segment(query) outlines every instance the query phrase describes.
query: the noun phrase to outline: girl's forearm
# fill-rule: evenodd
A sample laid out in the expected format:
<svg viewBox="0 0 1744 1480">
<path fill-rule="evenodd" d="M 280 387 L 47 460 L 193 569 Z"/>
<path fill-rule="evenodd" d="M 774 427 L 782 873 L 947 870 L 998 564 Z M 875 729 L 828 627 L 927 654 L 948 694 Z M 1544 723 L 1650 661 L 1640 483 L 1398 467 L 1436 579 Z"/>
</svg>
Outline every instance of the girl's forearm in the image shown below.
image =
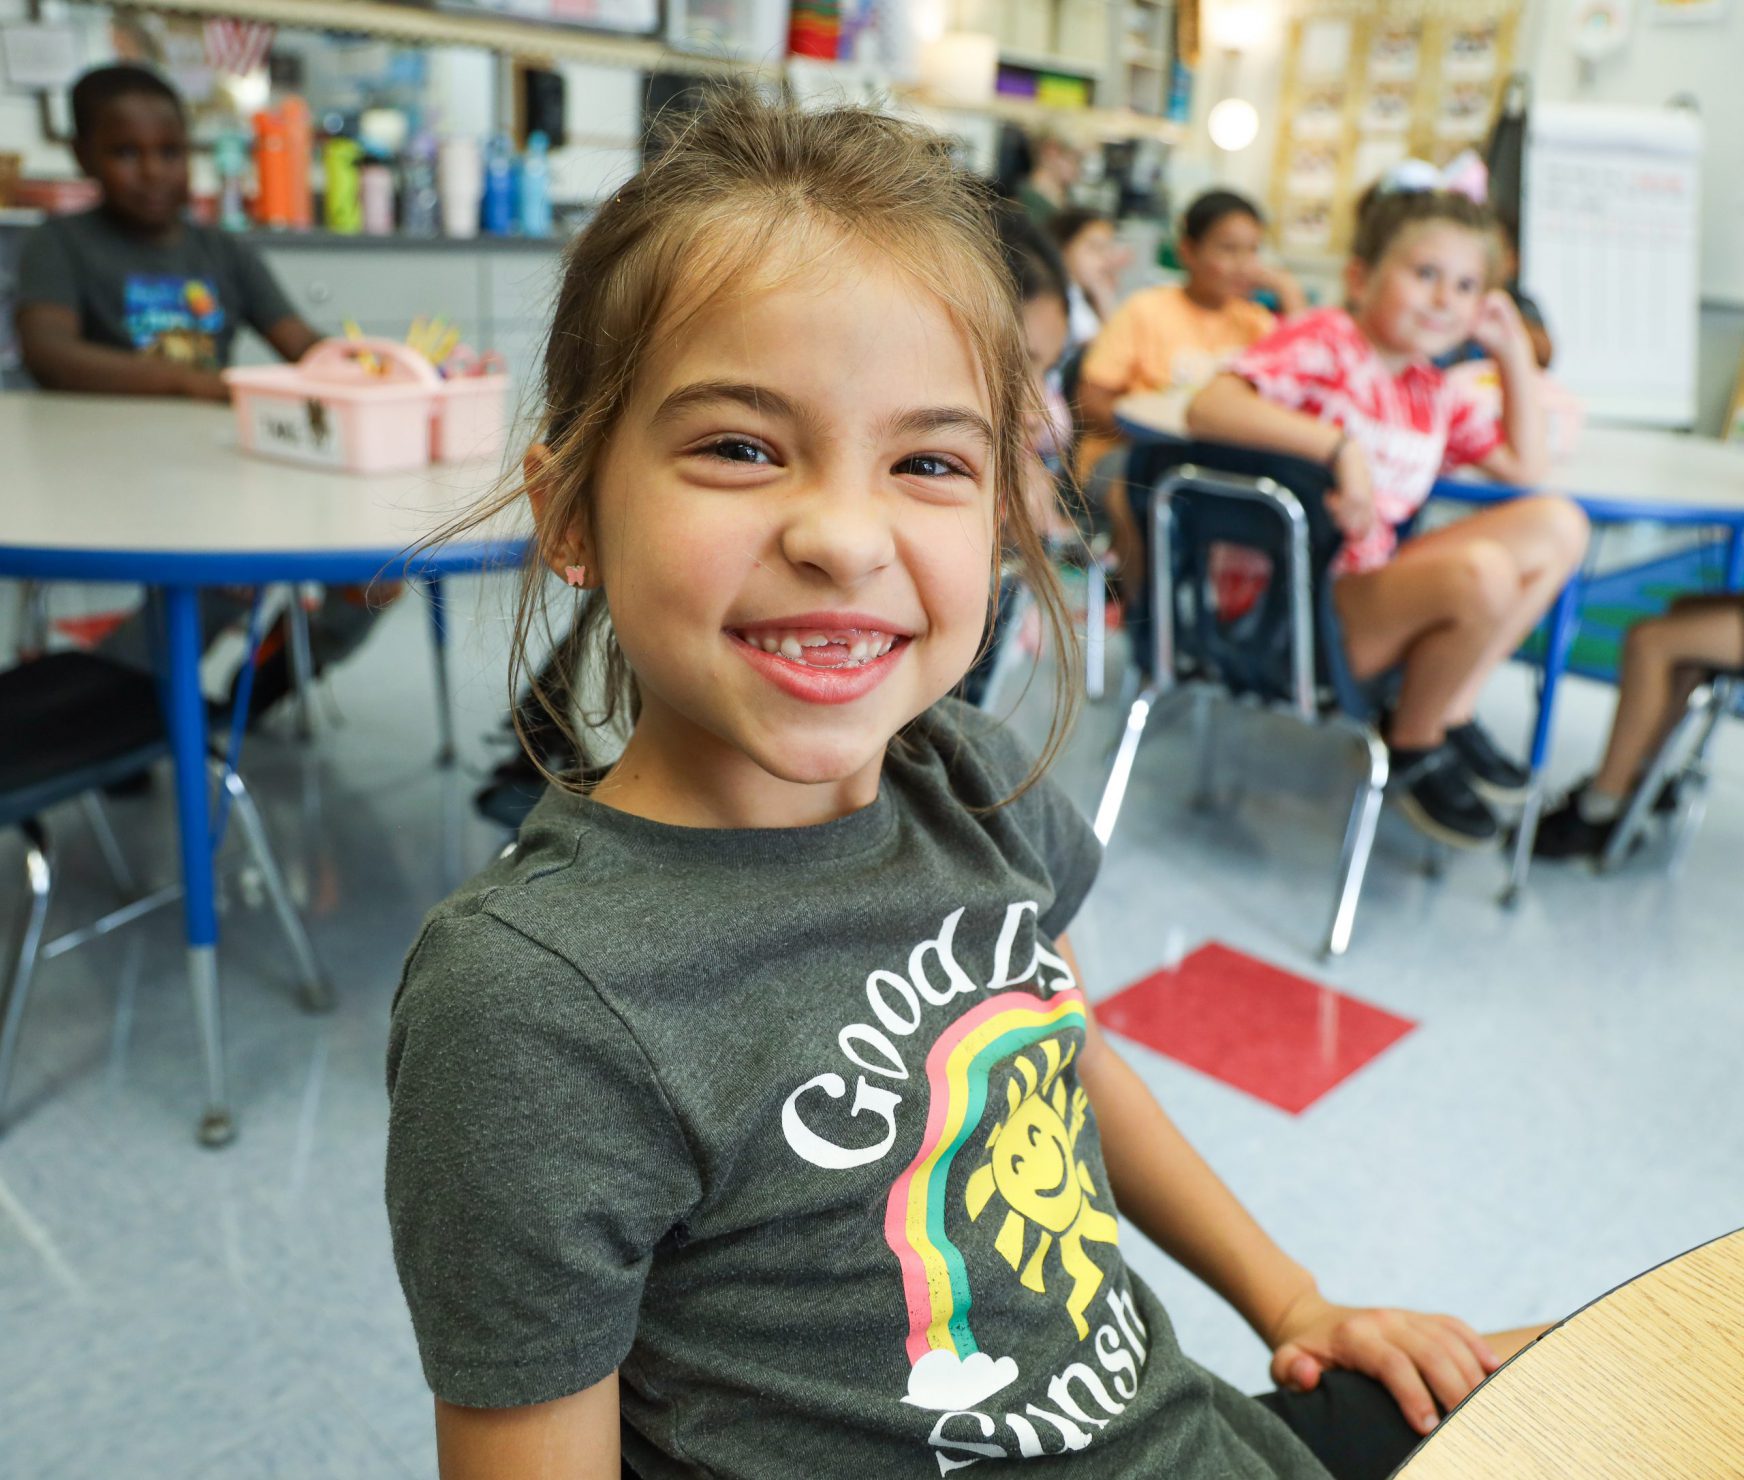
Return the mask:
<svg viewBox="0 0 1744 1480">
<path fill-rule="evenodd" d="M 1502 385 L 1504 436 L 1518 464 L 1520 481 L 1531 484 L 1542 481 L 1549 471 L 1545 422 L 1538 403 L 1535 368 L 1526 355 L 1498 360 L 1498 367 Z"/>
<path fill-rule="evenodd" d="M 1114 1197 L 1121 1211 L 1163 1250 L 1225 1298 L 1269 1345 L 1289 1306 L 1317 1287 L 1309 1272 L 1283 1252 L 1179 1131 L 1135 1072 L 1116 1054 L 1093 1024 L 1080 1067 L 1080 1078 L 1091 1099 Z"/>
<path fill-rule="evenodd" d="M 1220 375 L 1194 397 L 1187 409 L 1187 427 L 1193 437 L 1213 441 L 1264 447 L 1321 463 L 1333 456 L 1344 436 L 1335 424 L 1268 402 L 1246 382 L 1228 373 Z"/>
</svg>

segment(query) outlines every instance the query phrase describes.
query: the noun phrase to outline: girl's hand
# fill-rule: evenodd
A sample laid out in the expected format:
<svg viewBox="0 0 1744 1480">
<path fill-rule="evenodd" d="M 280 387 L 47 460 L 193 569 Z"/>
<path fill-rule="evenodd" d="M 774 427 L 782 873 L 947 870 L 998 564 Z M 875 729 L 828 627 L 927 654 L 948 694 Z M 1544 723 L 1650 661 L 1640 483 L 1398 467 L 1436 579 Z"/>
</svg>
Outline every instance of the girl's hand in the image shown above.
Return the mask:
<svg viewBox="0 0 1744 1480">
<path fill-rule="evenodd" d="M 1254 288 L 1271 292 L 1278 300 L 1281 317 L 1287 318 L 1303 311 L 1307 306 L 1306 292 L 1295 277 L 1280 265 L 1262 262 L 1254 269 Z"/>
<path fill-rule="evenodd" d="M 1334 487 L 1325 500 L 1326 507 L 1340 531 L 1351 541 L 1360 540 L 1374 527 L 1375 515 L 1372 485 L 1365 454 L 1357 442 L 1347 438 L 1339 447 L 1332 465 Z"/>
<path fill-rule="evenodd" d="M 1435 1405 L 1450 1410 L 1502 1363 L 1484 1340 L 1469 1325 L 1451 1316 L 1385 1309 L 1369 1309 L 1334 1305 L 1312 1290 L 1289 1306 L 1268 1340 L 1274 1351 L 1270 1374 L 1280 1388 L 1301 1391 L 1313 1390 L 1325 1369 L 1340 1368 L 1361 1372 L 1381 1382 L 1395 1398 L 1408 1422 L 1420 1433 L 1429 1433 L 1439 1421 Z"/>
<path fill-rule="evenodd" d="M 1519 365 L 1535 363 L 1531 340 L 1519 311 L 1510 295 L 1502 289 L 1492 289 L 1484 297 L 1473 325 L 1471 337 L 1493 358 L 1499 362 Z"/>
</svg>

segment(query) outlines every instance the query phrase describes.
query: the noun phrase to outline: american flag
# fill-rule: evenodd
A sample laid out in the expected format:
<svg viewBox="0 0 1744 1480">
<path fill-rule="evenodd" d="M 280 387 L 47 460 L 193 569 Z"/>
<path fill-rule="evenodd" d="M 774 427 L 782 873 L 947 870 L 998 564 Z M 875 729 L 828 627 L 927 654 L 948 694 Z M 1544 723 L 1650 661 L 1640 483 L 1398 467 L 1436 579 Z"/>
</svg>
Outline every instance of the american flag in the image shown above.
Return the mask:
<svg viewBox="0 0 1744 1480">
<path fill-rule="evenodd" d="M 206 20 L 204 27 L 204 43 L 207 62 L 215 72 L 239 76 L 248 75 L 264 65 L 275 35 L 275 27 L 267 23 L 220 18 Z"/>
</svg>

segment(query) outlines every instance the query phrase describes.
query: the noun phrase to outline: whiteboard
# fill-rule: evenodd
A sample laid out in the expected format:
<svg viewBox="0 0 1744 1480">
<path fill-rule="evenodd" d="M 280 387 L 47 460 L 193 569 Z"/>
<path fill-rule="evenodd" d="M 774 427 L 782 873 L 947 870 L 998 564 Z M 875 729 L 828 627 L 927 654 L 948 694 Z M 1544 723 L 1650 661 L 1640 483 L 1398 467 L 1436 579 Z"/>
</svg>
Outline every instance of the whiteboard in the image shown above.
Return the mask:
<svg viewBox="0 0 1744 1480">
<path fill-rule="evenodd" d="M 1523 176 L 1521 247 L 1523 284 L 1542 309 L 1556 344 L 1555 373 L 1596 420 L 1688 427 L 1696 417 L 1701 225 L 1700 186 L 1702 131 L 1699 118 L 1687 110 L 1541 102 L 1529 112 Z"/>
<path fill-rule="evenodd" d="M 1567 0 L 1533 0 L 1527 11 L 1527 30 L 1536 27 L 1536 40 L 1529 52 L 1535 102 L 1568 102 L 1659 107 L 1678 97 L 1697 99 L 1704 126 L 1702 290 L 1709 302 L 1744 305 L 1744 0 L 1731 0 L 1703 10 L 1709 18 L 1698 24 L 1693 15 L 1679 24 L 1665 23 L 1665 6 L 1640 0 L 1623 8 L 1634 18 L 1621 50 L 1590 64 L 1579 61 L 1574 49 L 1585 7 Z"/>
</svg>

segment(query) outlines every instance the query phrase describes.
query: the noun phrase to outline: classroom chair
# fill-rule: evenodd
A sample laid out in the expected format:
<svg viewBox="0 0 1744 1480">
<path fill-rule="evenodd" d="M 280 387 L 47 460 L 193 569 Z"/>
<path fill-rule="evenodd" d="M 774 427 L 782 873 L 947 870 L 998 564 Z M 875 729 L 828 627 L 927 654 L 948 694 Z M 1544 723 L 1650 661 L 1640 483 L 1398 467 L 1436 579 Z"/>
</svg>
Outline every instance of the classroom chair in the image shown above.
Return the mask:
<svg viewBox="0 0 1744 1480">
<path fill-rule="evenodd" d="M 1359 685 L 1347 666 L 1326 572 L 1341 540 L 1322 504 L 1331 482 L 1325 467 L 1273 453 L 1195 441 L 1135 446 L 1129 463 L 1128 494 L 1138 526 L 1149 531 L 1149 592 L 1130 602 L 1127 615 L 1136 686 L 1093 826 L 1105 844 L 1119 815 L 1138 746 L 1153 711 L 1164 698 L 1188 691 L 1200 696 L 1200 788 L 1208 792 L 1214 751 L 1207 702 L 1214 697 L 1241 699 L 1314 728 L 1344 732 L 1358 746 L 1362 764 L 1345 831 L 1336 894 L 1321 955 L 1340 956 L 1349 944 L 1388 772 L 1388 757 L 1375 720 L 1386 681 Z M 1271 561 L 1271 578 L 1247 601 L 1223 611 L 1212 573 L 1212 548 L 1221 543 L 1260 552 Z"/>
<path fill-rule="evenodd" d="M 0 827 L 18 827 L 25 840 L 25 871 L 30 898 L 18 941 L 0 985 L 0 1131 L 22 1020 L 36 965 L 181 898 L 179 883 L 140 895 L 100 803 L 100 789 L 133 778 L 170 754 L 154 678 L 92 653 L 56 652 L 0 672 L 0 712 L 8 720 L 0 729 Z M 131 898 L 95 922 L 45 942 L 45 926 L 56 883 L 56 851 L 43 814 L 75 799 L 83 804 L 118 892 Z M 269 844 L 258 812 L 238 772 L 214 758 L 212 772 L 226 793 L 302 979 L 304 1006 L 318 1011 L 331 1005 L 331 994 Z M 225 1106 L 218 1002 L 214 993 L 196 990 L 194 1003 L 201 1044 L 207 1056 L 209 1104 Z M 203 1127 L 203 1138 L 214 1144 L 229 1138 L 228 1118 L 222 1126 Z"/>
<path fill-rule="evenodd" d="M 1706 811 L 1709 776 L 1706 762 L 1707 750 L 1722 719 L 1744 705 L 1744 669 L 1715 672 L 1691 693 L 1683 715 L 1657 751 L 1597 862 L 1600 871 L 1612 871 L 1630 855 L 1653 814 L 1664 809 L 1662 797 L 1672 801 L 1670 831 L 1672 843 L 1667 862 L 1667 873 L 1676 874 Z"/>
</svg>

